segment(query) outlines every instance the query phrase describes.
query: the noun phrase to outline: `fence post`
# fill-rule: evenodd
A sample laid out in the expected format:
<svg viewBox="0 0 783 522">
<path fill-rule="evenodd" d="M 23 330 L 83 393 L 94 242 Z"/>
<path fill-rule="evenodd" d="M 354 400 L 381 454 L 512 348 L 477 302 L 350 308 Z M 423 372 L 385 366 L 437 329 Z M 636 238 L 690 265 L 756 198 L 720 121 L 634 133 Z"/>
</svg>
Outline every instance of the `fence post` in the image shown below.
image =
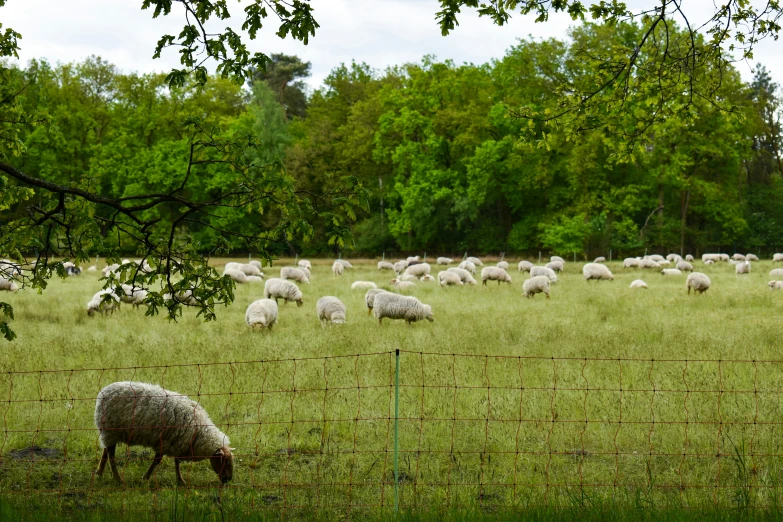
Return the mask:
<svg viewBox="0 0 783 522">
<path fill-rule="evenodd" d="M 395 361 L 395 400 L 394 423 L 394 502 L 394 510 L 397 514 L 399 506 L 399 469 L 398 465 L 399 447 L 399 385 L 400 363 L 400 350 L 396 348 Z"/>
</svg>

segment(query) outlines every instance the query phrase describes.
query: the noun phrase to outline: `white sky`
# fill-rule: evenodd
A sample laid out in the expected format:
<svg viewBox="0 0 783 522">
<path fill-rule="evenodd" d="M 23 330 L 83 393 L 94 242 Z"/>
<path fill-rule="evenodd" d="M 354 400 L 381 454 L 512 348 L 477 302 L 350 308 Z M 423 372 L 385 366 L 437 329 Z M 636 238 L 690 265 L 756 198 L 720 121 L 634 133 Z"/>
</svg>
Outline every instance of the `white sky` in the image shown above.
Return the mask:
<svg viewBox="0 0 783 522">
<path fill-rule="evenodd" d="M 312 0 L 316 19 L 321 26 L 307 46 L 291 39 L 281 40 L 274 34 L 275 28 L 270 17 L 269 24 L 249 46 L 252 52 L 295 54 L 312 63 L 311 87 L 318 87 L 330 70 L 341 63 L 364 62 L 377 69 L 418 60 L 427 54 L 457 62 L 483 63 L 502 56 L 520 38 L 532 35 L 537 38 L 566 37 L 567 28 L 573 23 L 567 15 L 553 15 L 547 23 L 534 23 L 532 17 L 515 16 L 506 27 L 498 27 L 466 10 L 460 18 L 460 25 L 447 37 L 442 37 L 434 17 L 439 8 L 437 0 Z M 153 20 L 151 10 L 141 11 L 141 0 L 8 0 L 5 7 L 0 8 L 0 21 L 4 28 L 11 27 L 22 34 L 20 59 L 25 62 L 32 58 L 46 58 L 53 62 L 79 61 L 91 55 L 99 55 L 126 72 L 166 71 L 179 64 L 176 50 L 167 50 L 160 60 L 152 60 L 156 40 L 163 34 L 178 34 L 185 21 L 177 5 L 171 15 Z M 783 84 L 783 42 L 765 41 L 758 46 L 755 55 L 757 60 L 767 66 L 776 81 Z M 686 12 L 698 19 L 713 11 L 713 0 L 688 0 Z M 221 28 L 227 24 L 239 32 L 243 5 L 248 1 L 228 0 L 229 7 L 235 15 L 230 21 L 217 23 L 212 27 Z M 744 78 L 750 78 L 752 64 L 737 64 Z M 630 5 L 642 2 L 635 0 Z"/>
</svg>

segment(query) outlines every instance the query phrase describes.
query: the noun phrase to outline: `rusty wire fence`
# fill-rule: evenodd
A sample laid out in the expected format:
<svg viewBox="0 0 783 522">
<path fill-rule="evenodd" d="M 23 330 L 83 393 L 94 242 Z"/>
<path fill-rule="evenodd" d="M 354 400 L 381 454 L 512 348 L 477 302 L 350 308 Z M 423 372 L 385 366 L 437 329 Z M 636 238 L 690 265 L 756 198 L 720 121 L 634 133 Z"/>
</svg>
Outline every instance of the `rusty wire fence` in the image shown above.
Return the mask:
<svg viewBox="0 0 783 522">
<path fill-rule="evenodd" d="M 374 509 L 445 508 L 468 504 L 486 507 L 572 506 L 598 499 L 629 499 L 649 505 L 763 507 L 776 504 L 781 485 L 783 360 L 680 360 L 497 356 L 429 353 L 405 351 L 311 358 L 155 366 L 7 372 L 0 374 L 0 497 L 98 510 L 167 508 L 172 498 L 236 499 L 248 510 L 324 509 L 345 512 Z M 93 418 L 96 396 L 105 385 L 118 381 L 149 382 L 188 396 L 203 406 L 234 447 L 234 477 L 224 488 L 206 462 L 182 463 L 185 487 L 177 487 L 172 461 L 167 457 L 148 481 L 141 479 L 154 454 L 150 448 L 120 446 L 117 453 L 121 482 L 94 473 L 102 452 Z"/>
</svg>

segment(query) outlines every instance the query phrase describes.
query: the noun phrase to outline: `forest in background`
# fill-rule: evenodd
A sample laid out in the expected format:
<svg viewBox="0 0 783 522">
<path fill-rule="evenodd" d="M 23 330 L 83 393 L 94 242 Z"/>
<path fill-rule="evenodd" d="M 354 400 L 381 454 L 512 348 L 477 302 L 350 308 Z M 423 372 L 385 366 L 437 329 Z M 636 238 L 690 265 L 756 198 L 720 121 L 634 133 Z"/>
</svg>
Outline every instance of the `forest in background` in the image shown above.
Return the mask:
<svg viewBox="0 0 783 522">
<path fill-rule="evenodd" d="M 243 87 L 217 77 L 203 86 L 168 87 L 164 74 L 123 73 L 99 58 L 59 65 L 35 60 L 22 69 L 11 65 L 21 104 L 48 123 L 27 128 L 19 136 L 24 153 L 14 161 L 20 170 L 56 183 L 80 185 L 112 198 L 171 191 L 187 172 L 190 143 L 185 123 L 199 117 L 218 133 L 246 132 L 262 145 L 248 150 L 255 164 L 286 171 L 299 190 L 317 197 L 334 179 L 355 176 L 369 192 L 369 211 L 359 213 L 351 226 L 354 253 L 376 255 L 386 252 L 474 253 L 549 252 L 590 257 L 613 250 L 617 255 L 645 251 L 699 253 L 709 250 L 767 252 L 783 245 L 783 199 L 779 89 L 762 66 L 746 84 L 734 68 L 700 68 L 692 81 L 718 85 L 718 96 L 733 108 L 718 107 L 687 90 L 666 100 L 666 111 L 679 115 L 644 126 L 644 115 L 663 110 L 653 99 L 630 98 L 627 118 L 568 134 L 554 123 L 520 117 L 520 107 L 557 115 L 559 99 L 570 90 L 582 93 L 612 70 L 580 49 L 620 47 L 639 38 L 634 25 L 598 26 L 587 24 L 572 29 L 569 41 L 523 39 L 500 59 L 482 65 L 445 63 L 432 57 L 380 71 L 358 63 L 336 67 L 318 90 L 308 93 L 304 82 L 310 67 L 295 57 L 274 55 L 272 65 Z M 205 253 L 220 244 L 220 229 L 255 235 L 274 227 L 285 216 L 255 208 L 218 208 L 202 226 L 194 222 L 181 229 Z M 305 243 L 293 236 L 277 247 L 280 255 L 331 255 L 338 252 L 315 223 L 315 234 Z M 205 170 L 187 190 L 207 195 L 233 176 L 218 166 Z M 122 237 L 104 237 L 105 245 L 91 245 L 93 255 L 122 244 Z M 240 238 L 224 238 L 238 254 L 245 248 Z M 166 208 L 156 208 L 156 218 L 166 221 Z"/>
</svg>

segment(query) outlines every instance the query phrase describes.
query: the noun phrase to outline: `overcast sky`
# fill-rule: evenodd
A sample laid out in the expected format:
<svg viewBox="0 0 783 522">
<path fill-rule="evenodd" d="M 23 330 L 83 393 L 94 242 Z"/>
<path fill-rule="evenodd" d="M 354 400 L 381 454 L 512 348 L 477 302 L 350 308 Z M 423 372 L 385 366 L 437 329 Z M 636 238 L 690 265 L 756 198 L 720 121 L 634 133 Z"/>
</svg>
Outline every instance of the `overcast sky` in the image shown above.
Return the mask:
<svg viewBox="0 0 783 522">
<path fill-rule="evenodd" d="M 279 40 L 271 25 L 265 28 L 256 41 L 249 42 L 251 51 L 294 53 L 312 64 L 311 86 L 317 87 L 334 66 L 355 60 L 379 69 L 392 65 L 419 60 L 426 54 L 461 62 L 483 63 L 502 56 L 520 38 L 531 36 L 536 38 L 565 37 L 568 27 L 573 23 L 567 15 L 553 15 L 547 23 L 535 23 L 531 17 L 515 16 L 509 25 L 501 28 L 468 12 L 462 14 L 459 27 L 449 36 L 442 38 L 434 18 L 439 6 L 437 0 L 312 0 L 315 16 L 321 27 L 307 46 L 293 40 Z M 0 8 L 0 20 L 4 28 L 11 27 L 22 34 L 20 59 L 23 63 L 32 58 L 46 58 L 53 62 L 79 61 L 91 55 L 98 55 L 120 67 L 125 72 L 167 71 L 179 63 L 176 50 L 169 50 L 158 60 L 151 59 L 155 44 L 162 34 L 178 34 L 185 22 L 181 12 L 175 9 L 170 16 L 153 20 L 151 10 L 141 11 L 141 0 L 8 0 L 5 7 Z M 756 59 L 768 67 L 778 83 L 783 83 L 783 42 L 762 42 L 756 52 Z M 689 0 L 686 4 L 688 15 L 697 18 L 713 11 L 713 0 Z M 228 24 L 221 22 L 216 26 L 231 25 L 237 32 L 241 26 L 242 3 L 231 0 L 227 3 L 236 17 Z M 739 63 L 738 67 L 746 79 L 751 77 L 751 63 Z"/>
</svg>

